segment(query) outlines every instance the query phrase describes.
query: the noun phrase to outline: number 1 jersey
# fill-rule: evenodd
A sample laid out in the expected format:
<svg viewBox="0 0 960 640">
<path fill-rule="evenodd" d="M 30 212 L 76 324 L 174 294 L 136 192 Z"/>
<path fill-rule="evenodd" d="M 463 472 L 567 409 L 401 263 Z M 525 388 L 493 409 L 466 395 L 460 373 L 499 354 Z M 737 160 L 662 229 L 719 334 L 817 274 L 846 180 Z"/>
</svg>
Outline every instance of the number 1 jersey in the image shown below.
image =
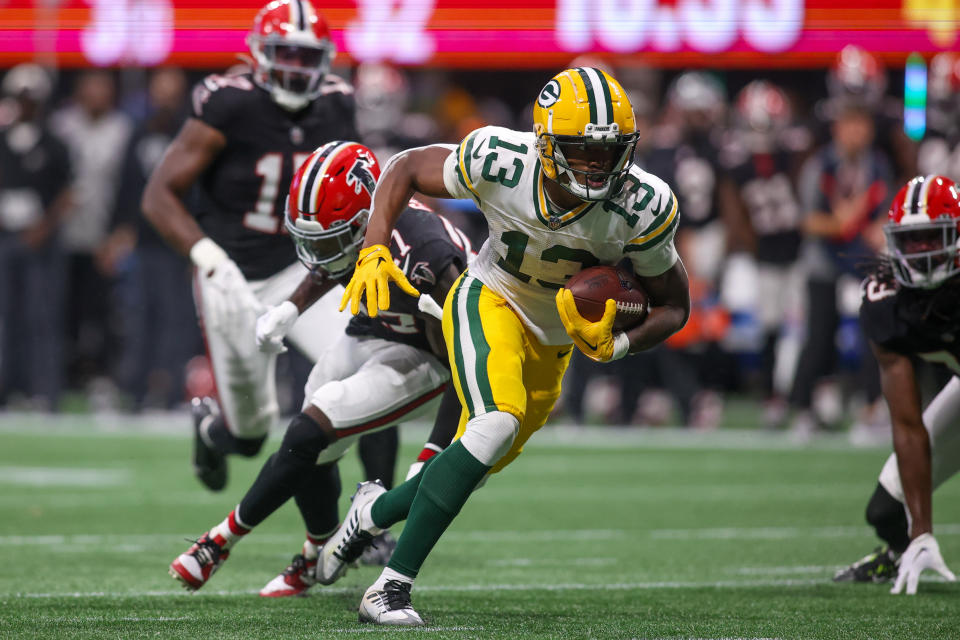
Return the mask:
<svg viewBox="0 0 960 640">
<path fill-rule="evenodd" d="M 505 299 L 544 346 L 570 343 L 555 306 L 555 292 L 579 271 L 599 264 L 614 264 L 629 257 L 637 276 L 659 276 L 678 260 L 672 240 L 679 220 L 677 201 L 665 181 L 631 164 L 622 192 L 603 202 L 587 202 L 569 211 L 560 210 L 544 195 L 544 178 L 534 135 L 498 127 L 485 127 L 470 133 L 447 159 L 444 168 L 444 182 L 448 193 L 459 198 L 472 198 L 485 215 L 490 235 L 469 267 L 469 273 Z"/>
<path fill-rule="evenodd" d="M 322 85 L 323 93 L 303 110 L 293 113 L 278 106 L 267 92 L 254 84 L 249 74 L 230 76 L 210 75 L 197 85 L 193 92 L 192 116 L 221 132 L 226 139 L 226 145 L 200 177 L 192 194 L 191 209 L 204 232 L 223 248 L 249 281 L 266 279 L 296 261 L 295 248 L 285 230 L 283 219 L 287 189 L 295 171 L 311 152 L 321 145 L 334 140 L 358 140 L 351 86 L 336 76 L 328 75 Z"/>
</svg>

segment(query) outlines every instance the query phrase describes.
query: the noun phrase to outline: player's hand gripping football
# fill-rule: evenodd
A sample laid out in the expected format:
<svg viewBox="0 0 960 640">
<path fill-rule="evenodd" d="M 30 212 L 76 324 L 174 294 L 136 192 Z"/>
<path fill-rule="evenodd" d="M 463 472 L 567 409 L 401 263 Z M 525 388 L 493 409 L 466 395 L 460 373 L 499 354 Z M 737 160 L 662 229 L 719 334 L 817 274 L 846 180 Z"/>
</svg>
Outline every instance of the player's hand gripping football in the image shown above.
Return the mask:
<svg viewBox="0 0 960 640">
<path fill-rule="evenodd" d="M 616 301 L 608 299 L 605 304 L 604 314 L 598 322 L 591 322 L 580 315 L 571 291 L 561 287 L 556 296 L 556 303 L 559 314 L 566 331 L 575 344 L 585 355 L 598 362 L 607 362 L 624 356 L 629 345 L 625 335 L 618 341 L 613 332 L 613 326 L 616 314 Z"/>
<path fill-rule="evenodd" d="M 949 581 L 956 581 L 956 577 L 946 565 L 943 559 L 937 542 L 933 535 L 928 532 L 913 539 L 901 558 L 895 584 L 891 590 L 891 594 L 900 594 L 906 585 L 906 595 L 912 595 L 916 594 L 920 575 L 924 570 L 931 569 L 939 573 Z"/>
<path fill-rule="evenodd" d="M 258 317 L 256 324 L 256 343 L 259 351 L 270 354 L 287 352 L 287 348 L 283 343 L 284 338 L 299 317 L 299 311 L 295 304 L 287 300 L 276 306 L 271 307 L 264 313 Z"/>
<path fill-rule="evenodd" d="M 339 309 L 344 311 L 349 301 L 351 313 L 355 315 L 359 312 L 361 296 L 366 292 L 366 303 L 368 315 L 375 318 L 380 310 L 388 310 L 390 306 L 389 284 L 392 280 L 404 292 L 414 297 L 419 297 L 420 293 L 407 279 L 401 270 L 395 264 L 387 246 L 380 244 L 361 249 L 353 276 L 346 286 Z"/>
</svg>

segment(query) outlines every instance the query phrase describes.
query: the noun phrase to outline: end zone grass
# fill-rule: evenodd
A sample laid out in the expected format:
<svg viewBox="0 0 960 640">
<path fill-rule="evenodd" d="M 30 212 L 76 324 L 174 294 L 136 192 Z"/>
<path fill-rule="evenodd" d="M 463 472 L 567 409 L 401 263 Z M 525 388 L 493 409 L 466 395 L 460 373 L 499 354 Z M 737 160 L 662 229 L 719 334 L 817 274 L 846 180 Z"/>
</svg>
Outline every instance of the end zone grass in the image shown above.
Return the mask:
<svg viewBox="0 0 960 640">
<path fill-rule="evenodd" d="M 105 433 L 89 427 L 66 431 L 7 427 L 0 436 L 0 638 L 263 638 L 410 637 L 465 638 L 960 638 L 960 585 L 925 580 L 917 597 L 890 596 L 886 585 L 836 585 L 829 581 L 834 569 L 863 555 L 876 543 L 861 516 L 887 451 L 852 449 L 834 442 L 796 449 L 776 440 L 753 441 L 751 451 L 729 446 L 750 443 L 743 434 L 717 436 L 704 442 L 610 431 L 560 438 L 549 432 L 537 435 L 517 462 L 475 494 L 428 561 L 414 590 L 414 604 L 431 626 L 421 630 L 392 631 L 357 624 L 358 599 L 379 571 L 368 566 L 351 572 L 332 588 L 316 587 L 306 599 L 261 599 L 256 592 L 283 568 L 302 543 L 302 525 L 290 504 L 237 546 L 228 562 L 202 591 L 188 596 L 166 573 L 168 563 L 236 504 L 263 461 L 231 460 L 231 482 L 223 494 L 207 494 L 190 475 L 187 427 L 177 434 Z M 936 533 L 946 561 L 960 570 L 960 484 L 954 479 L 935 495 Z M 346 502 L 361 472 L 351 451 L 342 464 Z M 414 455 L 421 436 L 406 434 L 403 461 Z"/>
</svg>

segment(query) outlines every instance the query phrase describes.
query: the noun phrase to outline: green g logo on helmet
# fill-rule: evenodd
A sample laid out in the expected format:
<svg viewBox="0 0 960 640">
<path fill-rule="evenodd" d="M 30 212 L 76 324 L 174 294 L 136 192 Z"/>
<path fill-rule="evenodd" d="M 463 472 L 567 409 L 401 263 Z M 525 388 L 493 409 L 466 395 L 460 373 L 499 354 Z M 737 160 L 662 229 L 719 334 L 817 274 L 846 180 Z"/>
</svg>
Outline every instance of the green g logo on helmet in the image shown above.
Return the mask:
<svg viewBox="0 0 960 640">
<path fill-rule="evenodd" d="M 543 108 L 548 108 L 554 104 L 559 100 L 561 91 L 558 80 L 552 79 L 545 85 L 540 94 L 537 101 L 539 106 Z"/>
</svg>

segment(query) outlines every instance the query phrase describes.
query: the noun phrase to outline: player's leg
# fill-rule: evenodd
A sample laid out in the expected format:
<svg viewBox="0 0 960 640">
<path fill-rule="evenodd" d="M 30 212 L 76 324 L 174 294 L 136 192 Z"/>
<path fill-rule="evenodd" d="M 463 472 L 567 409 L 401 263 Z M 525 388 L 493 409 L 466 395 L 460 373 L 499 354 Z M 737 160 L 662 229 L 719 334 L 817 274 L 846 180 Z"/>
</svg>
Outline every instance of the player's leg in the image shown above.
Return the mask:
<svg viewBox="0 0 960 640">
<path fill-rule="evenodd" d="M 424 560 L 465 503 L 470 494 L 491 468 L 512 446 L 526 409 L 526 393 L 523 387 L 524 329 L 518 317 L 500 298 L 484 287 L 479 280 L 466 275 L 460 278 L 447 297 L 444 313 L 444 332 L 455 385 L 469 418 L 459 439 L 438 455 L 424 471 L 396 550 L 380 577 L 366 592 L 360 606 L 360 620 L 384 624 L 413 626 L 424 624 L 410 603 L 410 588 Z"/>
<path fill-rule="evenodd" d="M 370 433 L 435 409 L 437 399 L 446 387 L 449 373 L 440 360 L 426 351 L 405 344 L 374 338 L 352 338 L 364 352 L 363 360 L 356 373 L 342 380 L 329 382 L 308 396 L 308 401 L 328 417 L 338 443 L 351 442 L 363 434 Z M 327 585 L 338 579 L 383 530 L 370 526 L 360 527 L 359 511 L 367 499 L 386 491 L 379 482 L 362 483 L 344 520 L 344 526 L 322 551 L 318 580 Z"/>
<path fill-rule="evenodd" d="M 339 526 L 338 503 L 341 492 L 341 483 L 337 462 L 314 465 L 306 474 L 303 485 L 294 495 L 294 499 L 306 526 L 306 538 L 299 553 L 295 554 L 286 569 L 268 583 L 259 593 L 264 597 L 289 597 L 303 594 L 316 583 L 315 571 L 320 549 L 326 541 Z"/>
<path fill-rule="evenodd" d="M 408 472 L 405 482 L 386 492 L 373 503 L 370 514 L 373 524 L 380 529 L 386 529 L 406 519 L 426 467 L 433 462 L 437 454 L 447 447 L 458 432 L 462 433 L 468 419 L 468 414 L 462 407 L 455 386 L 451 384 L 447 388 L 442 397 L 435 419 L 433 428 L 426 444 L 417 459 Z"/>
<path fill-rule="evenodd" d="M 882 468 L 877 485 L 867 505 L 866 519 L 886 545 L 838 572 L 833 578 L 837 581 L 876 582 L 887 581 L 896 575 L 896 560 L 909 544 L 909 514 L 906 508 L 896 454 L 891 454 Z M 953 377 L 929 404 L 923 414 L 923 422 L 930 435 L 932 462 L 932 486 L 934 490 L 960 470 L 960 379 Z"/>
<path fill-rule="evenodd" d="M 205 485 L 214 490 L 222 489 L 226 482 L 225 455 L 234 454 L 250 457 L 258 453 L 278 415 L 278 409 L 274 379 L 276 355 L 260 353 L 251 337 L 255 332 L 256 313 L 253 309 L 232 316 L 228 322 L 216 327 L 207 327 L 204 321 L 217 294 L 204 279 L 194 278 L 194 292 L 198 315 L 212 367 L 218 396 L 217 401 L 210 399 L 195 399 L 192 404 L 195 432 L 194 465 L 198 477 Z"/>
<path fill-rule="evenodd" d="M 358 440 L 357 450 L 367 481 L 380 481 L 387 490 L 393 489 L 399 442 L 399 432 L 396 425 L 388 428 L 361 436 Z M 360 564 L 371 566 L 386 566 L 396 546 L 396 539 L 386 530 L 376 536 L 370 546 L 364 551 L 359 560 Z"/>
<path fill-rule="evenodd" d="M 278 451 L 266 460 L 254 482 L 237 507 L 221 522 L 209 530 L 189 549 L 171 564 L 170 573 L 189 589 L 199 589 L 222 564 L 235 544 L 305 486 L 309 481 L 323 451 L 330 456 L 325 462 L 337 460 L 349 443 L 337 442 L 330 446 L 330 420 L 322 414 L 312 417 L 303 412 L 292 420 Z M 325 354 L 314 368 L 306 386 L 308 397 L 341 377 L 346 377 L 358 370 L 372 354 L 371 350 L 362 346 L 359 340 L 342 335 L 342 339 Z"/>
</svg>

